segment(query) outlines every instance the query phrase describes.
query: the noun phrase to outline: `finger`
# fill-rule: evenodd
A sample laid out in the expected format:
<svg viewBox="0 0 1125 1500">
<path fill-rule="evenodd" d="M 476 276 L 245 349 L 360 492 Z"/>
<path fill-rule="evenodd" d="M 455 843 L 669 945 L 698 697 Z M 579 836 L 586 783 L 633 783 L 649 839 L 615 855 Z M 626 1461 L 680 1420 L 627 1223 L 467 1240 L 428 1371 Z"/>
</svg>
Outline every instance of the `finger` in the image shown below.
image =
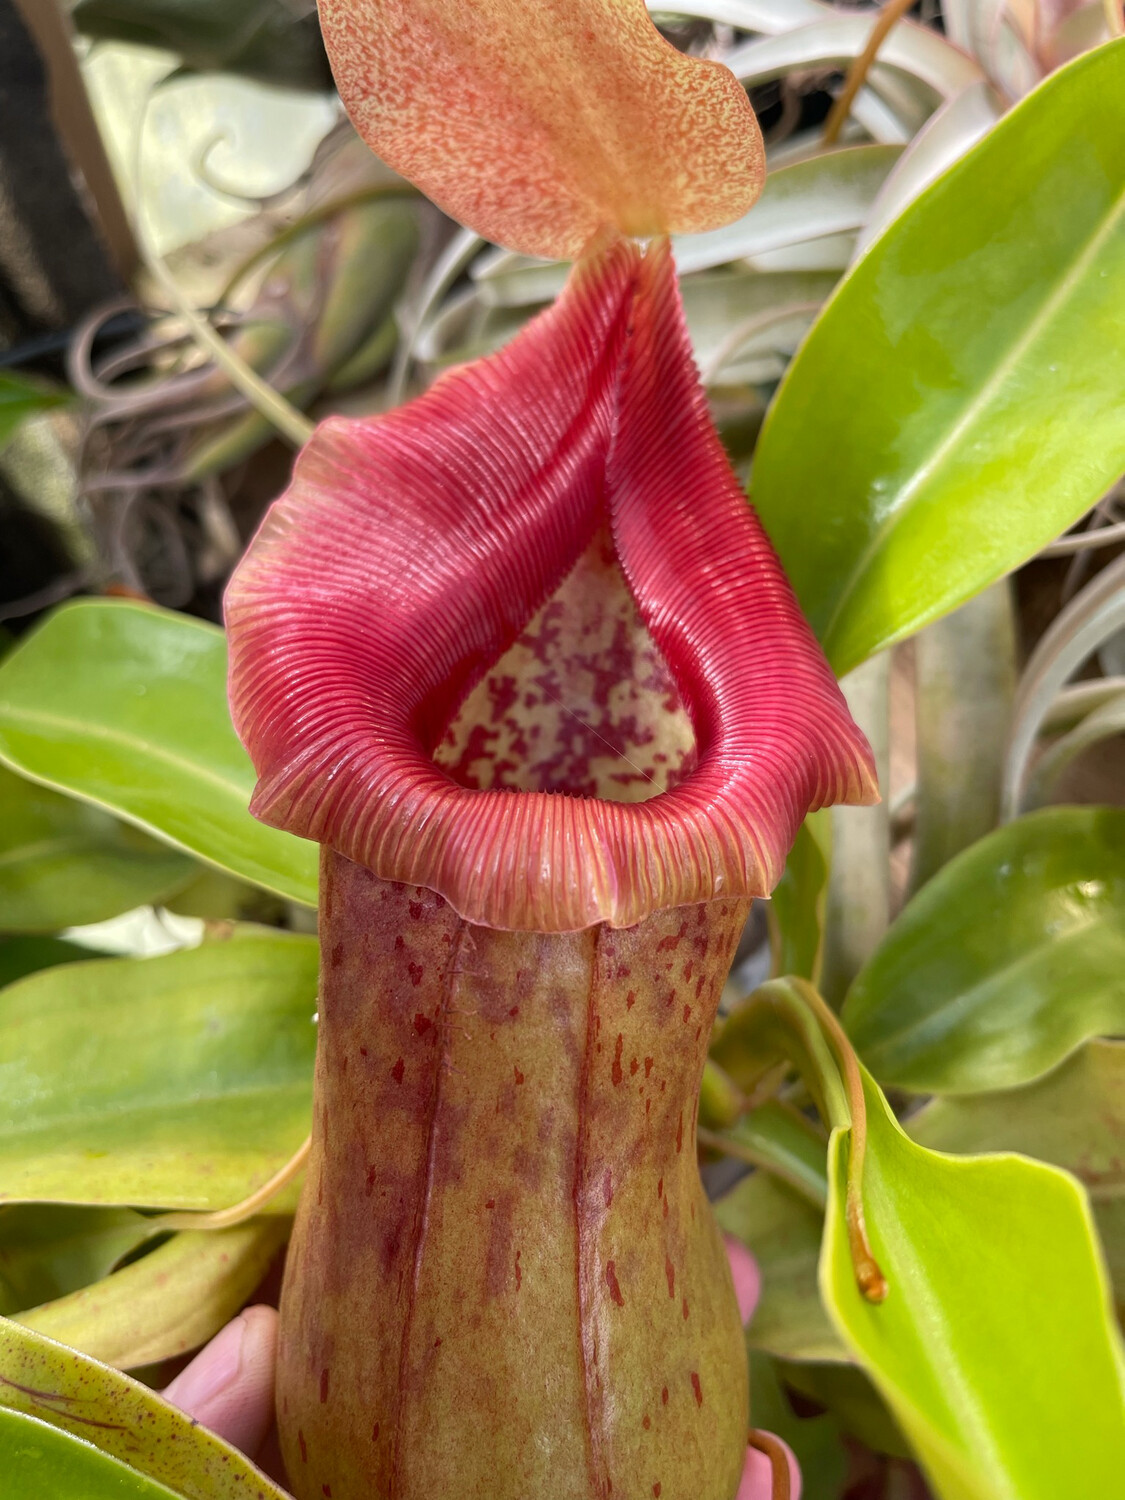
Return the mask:
<svg viewBox="0 0 1125 1500">
<path fill-rule="evenodd" d="M 761 1282 L 760 1273 L 755 1259 L 746 1247 L 733 1237 L 725 1236 L 725 1243 L 743 1325 L 750 1321 L 759 1297 Z"/>
<path fill-rule="evenodd" d="M 278 1317 L 274 1309 L 257 1305 L 247 1309 L 224 1328 L 166 1388 L 164 1398 L 244 1452 L 254 1456 L 263 1442 L 273 1416 Z"/>
<path fill-rule="evenodd" d="M 754 1449 L 749 1449 L 743 1474 L 736 1500 L 772 1500 L 774 1492 L 771 1461 L 765 1453 Z M 788 1446 L 781 1442 L 787 1456 L 790 1476 L 790 1500 L 800 1500 L 801 1490 L 801 1479 L 799 1467 L 796 1460 Z"/>
</svg>

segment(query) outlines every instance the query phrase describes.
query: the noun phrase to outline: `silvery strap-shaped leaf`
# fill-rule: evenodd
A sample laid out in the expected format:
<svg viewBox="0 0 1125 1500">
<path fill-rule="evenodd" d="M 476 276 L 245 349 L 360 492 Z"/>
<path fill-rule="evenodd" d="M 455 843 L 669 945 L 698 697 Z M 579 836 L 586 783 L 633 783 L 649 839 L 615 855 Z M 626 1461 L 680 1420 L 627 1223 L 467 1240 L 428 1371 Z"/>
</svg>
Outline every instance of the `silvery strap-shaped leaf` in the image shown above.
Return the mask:
<svg viewBox="0 0 1125 1500">
<path fill-rule="evenodd" d="M 845 66 L 864 51 L 876 21 L 876 16 L 837 13 L 832 19 L 747 43 L 730 53 L 725 60 L 738 79 L 748 86 L 774 80 L 797 68 Z M 984 76 L 978 64 L 929 28 L 906 22 L 892 28 L 879 50 L 880 65 L 900 71 L 930 89 L 935 100 L 951 98 Z"/>
<path fill-rule="evenodd" d="M 865 223 L 879 191 L 901 153 L 895 146 L 860 145 L 838 149 L 778 169 L 767 176 L 765 188 L 755 208 L 748 215 L 716 231 L 677 238 L 674 243 L 677 268 L 681 275 L 736 261 L 759 262 L 762 256 L 808 242 L 859 231 Z M 771 269 L 783 269 L 774 262 Z"/>
<path fill-rule="evenodd" d="M 928 186 L 987 134 L 1001 116 L 1001 109 L 993 88 L 986 80 L 971 84 L 941 105 L 908 145 L 884 182 L 857 237 L 856 252 L 861 253 Z"/>
<path fill-rule="evenodd" d="M 1040 728 L 1060 690 L 1081 664 L 1125 626 L 1125 558 L 1119 558 L 1109 565 L 1057 616 L 1036 647 L 1024 671 L 1016 697 L 1006 759 L 1002 807 L 1005 818 L 1015 817 L 1022 805 L 1030 760 Z"/>
</svg>

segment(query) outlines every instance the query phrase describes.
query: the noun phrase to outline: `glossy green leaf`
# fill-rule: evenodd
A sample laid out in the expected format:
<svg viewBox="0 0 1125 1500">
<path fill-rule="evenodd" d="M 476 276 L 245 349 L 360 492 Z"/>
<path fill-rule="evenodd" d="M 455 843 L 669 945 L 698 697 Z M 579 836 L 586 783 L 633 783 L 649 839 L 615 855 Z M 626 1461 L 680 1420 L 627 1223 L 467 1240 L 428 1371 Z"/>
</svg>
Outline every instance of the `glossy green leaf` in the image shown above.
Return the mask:
<svg viewBox="0 0 1125 1500">
<path fill-rule="evenodd" d="M 159 958 L 98 960 L 39 972 L 0 992 L 0 1199 L 218 1209 L 240 1201 L 287 1163 L 307 1133 L 310 1115 L 318 952 L 315 939 L 267 930 L 235 930 L 234 937 Z"/>
<path fill-rule="evenodd" d="M 197 871 L 195 862 L 124 825 L 100 809 L 61 795 L 0 767 L 0 931 L 49 932 L 106 920 L 139 905 L 159 903 L 186 885 Z"/>
<path fill-rule="evenodd" d="M 752 496 L 805 609 L 839 674 L 938 617 L 1037 551 L 1094 503 L 1125 465 L 1125 152 L 1125 43 L 1123 38 L 1084 55 L 1054 74 L 906 210 L 856 265 L 822 315 L 792 365 L 764 426 L 755 461 Z"/>
<path fill-rule="evenodd" d="M 0 759 L 22 774 L 104 808 L 246 881 L 305 904 L 316 905 L 317 846 L 260 824 L 247 811 L 255 774 L 230 722 L 226 701 L 226 650 L 222 631 L 196 619 L 132 602 L 88 598 L 62 607 L 0 662 Z"/>
<path fill-rule="evenodd" d="M 1069 1170 L 1086 1186 L 1119 1303 L 1125 1303 L 1125 1043 L 1093 1040 L 1047 1076 L 1021 1088 L 971 1097 L 934 1099 L 905 1123 L 911 1137 L 926 1148 L 961 1153 L 1015 1151 Z"/>
<path fill-rule="evenodd" d="M 1010 1088 L 1044 1074 L 1089 1037 L 1125 1030 L 1125 809 L 1058 806 L 1032 814 L 998 830 L 955 858 L 908 904 L 850 990 L 841 1016 L 855 1046 L 879 1082 L 921 1092 L 964 1093 Z"/>
<path fill-rule="evenodd" d="M 48 1204 L 25 1204 L 0 1207 L 0 1313 L 6 1316 L 61 1298 L 108 1275 L 123 1257 L 160 1231 L 149 1218 L 126 1208 L 93 1208 Z"/>
<path fill-rule="evenodd" d="M 823 1310 L 817 1286 L 817 1269 L 824 1220 L 821 1212 L 788 1187 L 759 1170 L 743 1180 L 713 1206 L 720 1226 L 750 1248 L 758 1263 L 762 1280 L 760 1301 L 747 1331 L 748 1347 L 783 1358 L 799 1361 L 847 1361 L 850 1357 Z"/>
<path fill-rule="evenodd" d="M 59 964 L 90 959 L 90 950 L 77 944 L 53 937 L 34 935 L 0 936 L 0 988 L 36 971 Z"/>
<path fill-rule="evenodd" d="M 286 1495 L 232 1447 L 132 1379 L 7 1320 L 0 1320 L 0 1411 L 21 1413 L 91 1444 L 185 1500 L 290 1500 Z M 162 1489 L 75 1490 L 33 1487 L 9 1492 L 14 1500 L 53 1496 L 99 1500 L 102 1492 L 119 1500 L 147 1500 L 147 1495 L 168 1493 Z"/>
<path fill-rule="evenodd" d="M 830 1150 L 830 1197 L 820 1275 L 822 1295 L 840 1336 L 876 1384 L 910 1440 L 941 1500 L 1050 1500 L 1115 1494 L 1125 1467 L 1125 1395 L 1121 1349 L 1087 1204 L 1078 1183 L 1057 1169 L 1014 1156 L 957 1158 L 931 1153 L 906 1138 L 874 1082 L 865 1077 L 868 1129 L 864 1194 L 868 1232 L 890 1290 L 882 1304 L 865 1301 L 856 1284 L 844 1216 L 848 1130 L 834 1130 Z"/>
<path fill-rule="evenodd" d="M 914 1140 L 930 1149 L 958 1153 L 1015 1151 L 1067 1169 L 1081 1180 L 1093 1198 L 1125 1195 L 1125 1043 L 1117 1041 L 1093 1040 L 1045 1077 L 1015 1090 L 960 1098 L 936 1098 L 910 1117 L 905 1126 Z"/>
<path fill-rule="evenodd" d="M 773 974 L 778 976 L 798 975 L 817 983 L 821 963 L 831 844 L 831 820 L 827 811 L 811 814 L 802 826 L 790 851 L 782 877 L 772 894 L 768 909 Z"/>
<path fill-rule="evenodd" d="M 4 1456 L 0 1474 L 0 1496 L 5 1500 L 25 1500 L 29 1497 L 49 1497 L 53 1500 L 169 1500 L 176 1492 L 136 1472 L 86 1441 L 59 1430 L 30 1415 L 0 1408 L 0 1452 Z"/>
<path fill-rule="evenodd" d="M 257 1218 L 231 1229 L 177 1233 L 168 1243 L 111 1275 L 62 1298 L 19 1314 L 14 1321 L 120 1369 L 136 1369 L 183 1354 L 208 1342 L 246 1303 L 289 1233 L 289 1220 L 276 1217 Z"/>
<path fill-rule="evenodd" d="M 67 403 L 70 398 L 69 393 L 55 389 L 38 380 L 33 380 L 9 370 L 0 370 L 0 449 L 5 445 L 26 418 Z"/>
</svg>

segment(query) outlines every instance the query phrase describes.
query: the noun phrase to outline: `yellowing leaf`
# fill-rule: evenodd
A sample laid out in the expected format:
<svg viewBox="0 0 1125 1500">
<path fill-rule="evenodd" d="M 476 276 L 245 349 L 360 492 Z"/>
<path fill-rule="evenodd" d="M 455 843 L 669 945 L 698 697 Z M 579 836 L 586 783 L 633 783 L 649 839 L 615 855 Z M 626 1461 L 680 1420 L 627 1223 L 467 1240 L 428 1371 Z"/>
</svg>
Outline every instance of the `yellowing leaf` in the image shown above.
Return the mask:
<svg viewBox="0 0 1125 1500">
<path fill-rule="evenodd" d="M 237 929 L 231 938 L 158 958 L 97 960 L 41 970 L 0 991 L 0 1199 L 219 1210 L 239 1202 L 284 1167 L 308 1132 L 311 1111 L 318 949 L 314 939 L 265 929 Z"/>
<path fill-rule="evenodd" d="M 135 1369 L 186 1353 L 211 1339 L 243 1306 L 264 1275 L 273 1256 L 286 1239 L 290 1223 L 282 1217 L 256 1219 L 230 1230 L 181 1232 L 163 1246 L 109 1276 L 63 1298 L 20 1314 L 14 1321 L 118 1368 Z"/>
</svg>

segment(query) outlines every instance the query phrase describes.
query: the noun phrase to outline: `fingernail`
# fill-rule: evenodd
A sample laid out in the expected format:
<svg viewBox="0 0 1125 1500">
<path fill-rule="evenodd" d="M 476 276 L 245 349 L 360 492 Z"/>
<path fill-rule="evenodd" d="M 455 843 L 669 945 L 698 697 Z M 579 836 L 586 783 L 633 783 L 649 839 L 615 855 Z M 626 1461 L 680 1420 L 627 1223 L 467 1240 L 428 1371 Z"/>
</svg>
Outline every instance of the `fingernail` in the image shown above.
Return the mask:
<svg viewBox="0 0 1125 1500">
<path fill-rule="evenodd" d="M 247 1320 L 240 1314 L 216 1336 L 169 1386 L 164 1393 L 166 1398 L 191 1415 L 195 1415 L 234 1383 L 241 1371 L 243 1346 L 247 1330 Z"/>
</svg>

